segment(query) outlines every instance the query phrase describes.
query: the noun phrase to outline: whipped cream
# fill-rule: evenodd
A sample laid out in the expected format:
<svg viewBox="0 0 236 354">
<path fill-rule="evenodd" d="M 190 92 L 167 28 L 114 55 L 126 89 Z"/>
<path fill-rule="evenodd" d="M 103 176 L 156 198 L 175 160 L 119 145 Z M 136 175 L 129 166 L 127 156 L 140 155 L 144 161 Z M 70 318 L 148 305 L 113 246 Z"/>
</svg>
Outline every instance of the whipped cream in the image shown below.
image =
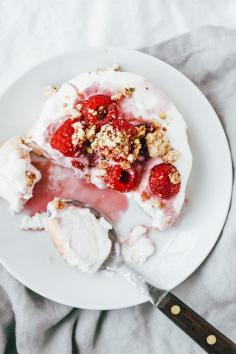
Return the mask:
<svg viewBox="0 0 236 354">
<path fill-rule="evenodd" d="M 71 161 L 75 159 L 68 157 L 66 157 L 58 151 L 52 148 L 50 144 L 50 138 L 54 131 L 67 119 L 72 117 L 74 112 L 73 106 L 75 102 L 78 97 L 78 93 L 75 87 L 65 82 L 58 91 L 53 94 L 54 95 L 49 96 L 42 109 L 41 115 L 32 128 L 29 133 L 30 140 L 35 144 L 42 150 L 45 157 L 50 158 L 54 162 L 67 168 L 73 168 Z M 88 173 L 86 167 L 83 172 L 78 169 L 75 169 L 79 176 L 83 176 Z M 76 159 L 86 166 L 86 159 L 80 158 Z"/>
<path fill-rule="evenodd" d="M 0 196 L 8 202 L 10 206 L 10 209 L 14 212 L 19 212 L 23 207 L 26 202 L 32 197 L 33 193 L 33 189 L 36 183 L 41 179 L 41 175 L 39 171 L 33 166 L 31 162 L 30 153 L 32 149 L 24 144 L 20 137 L 15 136 L 17 137 L 13 137 L 1 146 L 0 151 L 0 164 L 1 168 L 0 173 Z"/>
<path fill-rule="evenodd" d="M 155 197 L 151 196 L 146 199 L 142 198 L 142 192 L 148 191 L 148 178 L 151 168 L 164 161 L 160 158 L 152 158 L 149 162 L 138 189 L 132 192 L 126 193 L 129 198 L 137 203 L 152 219 L 152 226 L 162 230 L 166 229 L 174 223 L 180 212 L 184 202 L 187 182 L 189 177 L 192 165 L 192 157 L 186 132 L 187 126 L 182 116 L 167 96 L 150 82 L 141 76 L 133 73 L 116 71 L 116 69 L 102 71 L 83 73 L 63 84 L 58 92 L 53 96 L 49 98 L 45 104 L 38 120 L 32 129 L 31 134 L 33 141 L 43 149 L 48 157 L 57 163 L 69 168 L 73 168 L 71 165 L 71 158 L 65 157 L 58 151 L 54 150 L 50 145 L 49 137 L 62 122 L 70 117 L 74 115 L 74 107 L 79 95 L 83 95 L 84 99 L 96 94 L 103 94 L 115 97 L 119 96 L 127 88 L 132 88 L 132 94 L 122 100 L 120 107 L 123 113 L 129 117 L 141 117 L 143 121 L 155 121 L 167 130 L 165 134 L 173 150 L 178 156 L 175 162 L 169 161 L 174 164 L 180 173 L 181 179 L 181 187 L 179 193 L 172 199 L 163 203 Z M 91 182 L 99 188 L 105 187 L 101 170 L 95 167 L 89 170 L 86 159 L 82 158 L 77 158 L 85 165 L 85 169 L 81 171 L 77 169 L 79 176 L 90 176 Z"/>
<path fill-rule="evenodd" d="M 73 266 L 77 266 L 79 270 L 90 273 L 94 273 L 97 272 L 109 254 L 111 249 L 111 242 L 108 235 L 108 231 L 113 227 L 103 218 L 98 219 L 86 208 L 81 208 L 64 204 L 63 200 L 56 199 L 49 203 L 47 208 L 48 214 L 48 224 L 47 228 L 53 242 L 60 253 L 69 264 Z"/>
<path fill-rule="evenodd" d="M 153 242 L 148 238 L 147 229 L 145 226 L 141 225 L 138 225 L 134 226 L 129 235 L 127 239 L 120 240 L 122 241 L 122 253 L 125 260 L 130 263 L 143 263 L 153 254 L 155 250 L 155 246 Z"/>
</svg>

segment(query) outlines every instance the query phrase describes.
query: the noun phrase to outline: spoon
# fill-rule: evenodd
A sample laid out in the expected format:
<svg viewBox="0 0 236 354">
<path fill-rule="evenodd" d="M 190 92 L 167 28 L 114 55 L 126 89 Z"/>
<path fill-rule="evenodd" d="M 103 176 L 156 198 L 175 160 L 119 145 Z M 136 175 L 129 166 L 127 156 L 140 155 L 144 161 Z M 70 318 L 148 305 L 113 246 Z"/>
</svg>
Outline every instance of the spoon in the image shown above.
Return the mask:
<svg viewBox="0 0 236 354">
<path fill-rule="evenodd" d="M 236 344 L 229 339 L 179 299 L 175 295 L 168 291 L 155 287 L 146 281 L 143 275 L 132 269 L 127 265 L 120 250 L 119 234 L 113 222 L 103 213 L 87 204 L 77 200 L 64 200 L 65 204 L 83 208 L 87 208 L 98 218 L 102 217 L 110 223 L 112 227 L 109 231 L 109 238 L 111 239 L 112 245 L 110 254 L 103 264 L 100 269 L 111 271 L 120 275 L 144 294 L 154 307 L 158 308 L 163 313 L 208 353 L 213 354 L 236 354 Z"/>
</svg>

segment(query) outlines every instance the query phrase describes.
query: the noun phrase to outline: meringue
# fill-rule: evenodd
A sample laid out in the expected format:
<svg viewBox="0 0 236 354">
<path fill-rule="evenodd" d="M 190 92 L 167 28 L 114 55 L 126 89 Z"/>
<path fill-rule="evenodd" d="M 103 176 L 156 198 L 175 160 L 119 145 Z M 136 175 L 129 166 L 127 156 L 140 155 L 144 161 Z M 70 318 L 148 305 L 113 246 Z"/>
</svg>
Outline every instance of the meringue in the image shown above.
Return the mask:
<svg viewBox="0 0 236 354">
<path fill-rule="evenodd" d="M 1 168 L 0 173 L 0 196 L 8 202 L 12 211 L 15 212 L 19 212 L 27 201 L 33 196 L 33 190 L 36 183 L 41 179 L 41 172 L 35 168 L 31 162 L 30 152 L 33 150 L 24 144 L 23 140 L 19 137 L 15 136 L 10 139 L 1 146 L 0 151 L 0 164 Z"/>
<path fill-rule="evenodd" d="M 127 239 L 122 240 L 122 253 L 125 260 L 130 263 L 143 263 L 153 254 L 155 250 L 155 246 L 153 242 L 149 239 L 147 233 L 147 229 L 145 226 L 141 225 L 138 225 L 134 226 L 129 235 Z"/>
<path fill-rule="evenodd" d="M 129 117 L 141 118 L 143 122 L 155 122 L 161 125 L 165 132 L 162 145 L 155 144 L 151 145 L 151 140 L 156 138 L 150 135 L 148 145 L 149 152 L 151 157 L 141 179 L 139 186 L 135 191 L 126 193 L 127 197 L 131 199 L 141 207 L 145 213 L 152 217 L 151 225 L 159 230 L 163 230 L 171 226 L 176 220 L 184 203 L 187 184 L 191 170 L 192 164 L 192 155 L 188 142 L 187 131 L 187 126 L 182 116 L 168 97 L 150 82 L 141 76 L 130 72 L 122 72 L 110 69 L 111 70 L 99 70 L 95 72 L 91 72 L 83 73 L 63 84 L 57 93 L 48 99 L 44 106 L 40 116 L 31 131 L 32 140 L 40 147 L 51 160 L 68 168 L 73 168 L 72 163 L 72 158 L 63 156 L 59 151 L 53 149 L 50 144 L 50 134 L 65 120 L 74 115 L 78 95 L 82 95 L 86 98 L 96 94 L 109 94 L 114 99 L 118 100 L 122 96 L 126 98 L 119 104 L 123 114 Z M 163 162 L 168 162 L 173 163 L 178 170 L 181 176 L 181 187 L 179 192 L 172 200 L 163 202 L 156 197 L 151 195 L 146 198 L 142 198 L 142 194 L 148 192 L 148 179 L 149 173 L 152 167 Z M 85 176 L 90 178 L 91 183 L 95 184 L 99 188 L 106 188 L 103 179 L 103 171 L 95 167 L 89 170 L 87 159 L 82 157 L 77 159 L 86 167 L 81 172 L 78 168 L 76 172 L 81 178 Z M 157 152 L 161 155 L 155 158 Z M 79 111 L 75 114 L 80 114 Z M 163 150 L 163 157 L 161 154 Z"/>
</svg>

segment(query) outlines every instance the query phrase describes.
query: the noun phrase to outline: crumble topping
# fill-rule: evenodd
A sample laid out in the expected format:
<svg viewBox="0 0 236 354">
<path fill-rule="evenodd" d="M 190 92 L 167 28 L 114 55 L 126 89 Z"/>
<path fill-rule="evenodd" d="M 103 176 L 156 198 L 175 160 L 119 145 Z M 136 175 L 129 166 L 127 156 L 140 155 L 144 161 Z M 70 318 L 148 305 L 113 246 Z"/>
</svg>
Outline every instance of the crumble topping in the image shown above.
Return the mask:
<svg viewBox="0 0 236 354">
<path fill-rule="evenodd" d="M 158 128 L 152 133 L 148 133 L 146 136 L 146 141 L 148 150 L 150 157 L 156 158 L 157 157 L 161 157 L 167 154 L 167 152 L 171 149 L 170 144 L 168 140 L 163 132 L 160 128 L 160 126 L 158 126 Z"/>
<path fill-rule="evenodd" d="M 122 157 L 125 158 L 128 156 L 129 150 L 129 145 L 128 147 L 129 140 L 127 134 L 118 130 L 113 128 L 111 125 L 107 124 L 103 126 L 102 126 L 101 130 L 97 133 L 94 140 L 91 145 L 91 148 L 96 151 L 101 151 L 104 156 L 114 155 L 118 157 Z"/>
<path fill-rule="evenodd" d="M 155 200 L 152 205 L 154 207 L 158 209 L 163 209 L 167 206 L 166 205 L 163 201 L 159 200 Z"/>
<path fill-rule="evenodd" d="M 176 184 L 180 183 L 181 180 L 180 175 L 177 171 L 175 173 L 169 174 L 169 178 L 171 182 L 171 183 Z"/>
<path fill-rule="evenodd" d="M 130 96 L 134 93 L 135 89 L 136 88 L 130 87 L 129 88 L 125 88 L 123 92 L 123 95 L 126 96 Z"/>
<path fill-rule="evenodd" d="M 132 150 L 133 150 L 132 152 L 133 160 L 132 162 L 137 159 L 138 156 L 142 146 L 139 139 L 137 138 L 136 138 L 133 143 L 132 146 Z"/>
<path fill-rule="evenodd" d="M 146 134 L 146 129 L 145 125 L 141 125 L 137 127 L 136 126 L 137 132 L 137 138 L 141 138 L 145 136 Z"/>
<path fill-rule="evenodd" d="M 96 127 L 94 124 L 93 126 L 86 128 L 85 133 L 87 140 L 91 142 L 93 141 L 96 133 Z"/>
<path fill-rule="evenodd" d="M 25 173 L 27 186 L 30 187 L 31 187 L 35 184 L 36 176 L 35 174 L 29 171 L 26 171 Z"/>
<path fill-rule="evenodd" d="M 50 97 L 54 95 L 59 91 L 60 87 L 59 85 L 48 85 L 50 86 L 46 86 L 43 91 L 43 92 L 46 97 Z"/>
<path fill-rule="evenodd" d="M 107 70 L 110 71 L 121 71 L 121 69 L 119 65 L 118 64 L 114 64 L 112 65 L 107 67 Z"/>
<path fill-rule="evenodd" d="M 101 157 L 99 161 L 99 165 L 98 163 L 99 169 L 100 171 L 106 171 L 106 170 L 109 166 L 109 164 L 107 160 Z M 105 172 L 104 173 L 105 176 Z"/>
<path fill-rule="evenodd" d="M 109 66 L 104 67 L 106 68 L 97 67 L 96 70 L 96 74 L 98 74 L 104 71 L 121 71 L 121 69 L 119 65 L 117 64 L 113 64 Z"/>
<path fill-rule="evenodd" d="M 114 100 L 119 100 L 123 97 L 128 97 L 132 95 L 134 93 L 135 89 L 136 88 L 130 87 L 129 88 L 125 88 L 125 89 L 111 96 L 111 99 Z"/>
<path fill-rule="evenodd" d="M 149 200 L 150 198 L 150 194 L 147 192 L 143 191 L 142 193 L 141 191 L 141 197 L 143 201 Z"/>
<path fill-rule="evenodd" d="M 55 209 L 64 209 L 65 207 L 65 203 L 61 200 L 59 198 L 55 198 L 53 202 Z"/>
<path fill-rule="evenodd" d="M 88 109 L 88 113 L 89 113 L 94 116 L 97 116 L 98 114 L 98 112 L 92 109 Z M 104 108 L 105 107 L 101 106 L 97 109 L 100 110 L 102 111 Z"/>
<path fill-rule="evenodd" d="M 179 156 L 179 153 L 171 147 L 166 135 L 166 130 L 157 122 L 154 119 L 151 124 L 147 125 L 143 124 L 136 126 L 136 132 L 135 136 L 130 136 L 129 132 L 121 130 L 115 127 L 110 123 L 103 125 L 100 130 L 96 132 L 96 125 L 89 126 L 85 128 L 81 122 L 77 122 L 72 125 L 75 131 L 72 137 L 72 144 L 76 146 L 80 145 L 87 140 L 85 151 L 89 154 L 98 154 L 99 158 L 99 163 L 102 168 L 107 168 L 109 160 L 120 164 L 121 168 L 129 168 L 139 157 L 140 151 L 145 148 L 143 144 L 145 144 L 149 157 L 154 158 L 160 157 L 166 162 L 175 162 Z M 78 109 L 73 109 L 72 114 L 74 110 L 74 116 L 81 115 L 81 109 L 82 105 L 78 104 Z M 99 115 L 99 112 L 89 109 L 89 113 L 93 115 Z M 128 88 L 128 92 L 133 92 L 132 88 Z M 100 105 L 99 109 L 104 109 L 104 107 Z"/>
<path fill-rule="evenodd" d="M 76 109 L 71 109 L 69 113 L 70 113 L 72 119 L 73 118 L 74 119 L 80 117 L 82 115 L 80 111 Z"/>
<path fill-rule="evenodd" d="M 82 122 L 77 122 L 72 125 L 75 131 L 73 135 L 72 136 L 72 144 L 75 146 L 80 145 L 82 140 L 83 142 L 85 138 L 85 132 L 81 123 Z"/>
<path fill-rule="evenodd" d="M 122 92 L 120 92 L 111 96 L 111 99 L 115 101 L 117 100 L 117 101 L 121 99 L 123 96 Z"/>
<path fill-rule="evenodd" d="M 180 154 L 177 150 L 171 149 L 162 157 L 162 158 L 164 162 L 172 163 L 177 161 L 180 155 Z"/>
<path fill-rule="evenodd" d="M 78 111 L 81 111 L 82 107 L 82 104 L 78 103 L 75 107 Z"/>
<path fill-rule="evenodd" d="M 161 112 L 160 111 L 159 116 L 161 119 L 166 119 L 167 117 L 166 113 L 165 112 Z"/>
</svg>

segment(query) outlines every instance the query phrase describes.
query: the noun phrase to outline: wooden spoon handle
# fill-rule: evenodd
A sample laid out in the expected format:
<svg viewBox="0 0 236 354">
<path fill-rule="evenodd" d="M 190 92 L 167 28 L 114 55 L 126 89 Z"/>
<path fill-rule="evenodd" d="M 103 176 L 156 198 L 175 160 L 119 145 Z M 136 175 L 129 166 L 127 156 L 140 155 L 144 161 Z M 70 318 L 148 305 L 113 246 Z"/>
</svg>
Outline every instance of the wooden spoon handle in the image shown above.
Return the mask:
<svg viewBox="0 0 236 354">
<path fill-rule="evenodd" d="M 187 334 L 208 353 L 213 354 L 236 354 L 236 344 L 234 343 L 205 320 L 180 300 L 176 296 L 169 292 L 167 294 L 161 301 L 157 306 L 161 311 L 179 327 Z M 179 350 L 177 347 L 176 349 L 178 352 Z"/>
</svg>

